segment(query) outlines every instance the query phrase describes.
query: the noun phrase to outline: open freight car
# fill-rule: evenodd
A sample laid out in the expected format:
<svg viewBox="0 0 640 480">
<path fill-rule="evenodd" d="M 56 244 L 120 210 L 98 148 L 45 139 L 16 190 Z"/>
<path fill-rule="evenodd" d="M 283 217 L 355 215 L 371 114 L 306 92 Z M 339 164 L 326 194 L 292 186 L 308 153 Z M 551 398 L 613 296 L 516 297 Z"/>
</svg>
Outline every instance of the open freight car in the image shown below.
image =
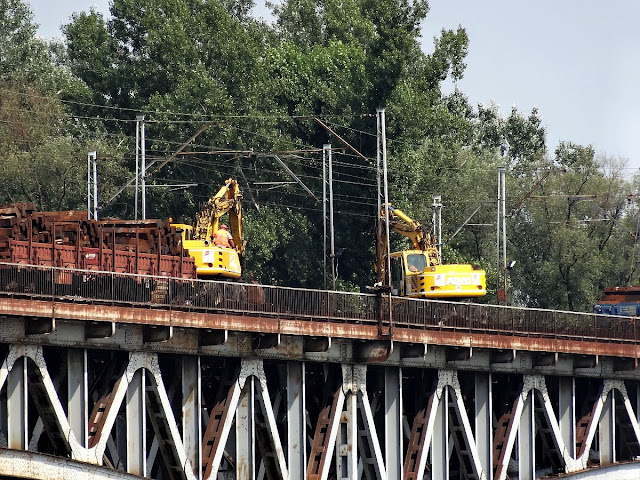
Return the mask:
<svg viewBox="0 0 640 480">
<path fill-rule="evenodd" d="M 189 279 L 194 279 L 196 272 L 194 261 L 182 246 L 181 231 L 167 222 L 156 220 L 130 221 L 117 219 L 89 220 L 85 211 L 38 212 L 30 202 L 0 206 L 0 262 L 51 267 L 60 267 L 53 276 L 38 278 L 26 278 L 18 273 L 12 280 L 17 291 L 33 290 L 43 292 L 50 290 L 62 294 L 74 294 L 87 288 L 79 284 L 89 281 L 96 283 L 109 282 L 109 287 L 95 284 L 95 291 L 131 290 L 140 301 L 159 300 L 166 290 L 166 283 L 153 278 L 135 277 L 121 274 Z M 105 272 L 105 276 L 72 273 L 71 269 Z"/>
</svg>

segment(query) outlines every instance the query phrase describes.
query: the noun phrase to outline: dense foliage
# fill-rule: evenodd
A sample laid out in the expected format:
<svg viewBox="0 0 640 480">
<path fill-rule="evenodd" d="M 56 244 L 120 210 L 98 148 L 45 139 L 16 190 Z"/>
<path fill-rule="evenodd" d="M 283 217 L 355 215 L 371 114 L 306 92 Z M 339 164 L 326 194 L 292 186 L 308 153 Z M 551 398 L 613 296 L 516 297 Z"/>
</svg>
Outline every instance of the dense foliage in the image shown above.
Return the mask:
<svg viewBox="0 0 640 480">
<path fill-rule="evenodd" d="M 97 150 L 100 158 L 101 213 L 133 218 L 133 190 L 126 189 L 112 200 L 112 195 L 134 174 L 135 115 L 145 114 L 148 162 L 152 163 L 147 203 L 151 216 L 187 220 L 227 177 L 237 178 L 243 186 L 246 207 L 247 271 L 260 282 L 322 288 L 324 236 L 322 193 L 322 144 L 332 143 L 337 258 L 340 289 L 361 289 L 372 283 L 376 208 L 376 108 L 386 108 L 391 202 L 424 223 L 430 224 L 432 195 L 442 195 L 446 261 L 478 263 L 488 271 L 490 291 L 496 288 L 496 167 L 507 167 L 508 212 L 507 227 L 509 257 L 518 261 L 509 275 L 511 300 L 523 305 L 589 310 L 605 285 L 637 283 L 635 182 L 625 178 L 623 166 L 618 160 L 598 157 L 591 147 L 562 143 L 550 154 L 538 111 L 501 113 L 496 105 L 471 105 L 462 91 L 443 87 L 464 77 L 466 51 L 474 45 L 463 28 L 442 31 L 429 55 L 420 49 L 420 26 L 429 20 L 427 0 L 286 0 L 273 7 L 275 22 L 269 25 L 250 16 L 252 0 L 113 0 L 109 19 L 94 11 L 76 13 L 64 28 L 64 44 L 37 39 L 30 9 L 22 0 L 0 0 L 0 202 L 35 201 L 42 210 L 85 207 L 86 151 Z M 155 163 L 180 152 L 160 170 Z M 405 245 L 405 239 L 393 238 L 393 247 Z M 297 175 L 295 180 L 282 166 L 282 162 Z M 347 147 L 326 126 L 355 148 Z"/>
</svg>

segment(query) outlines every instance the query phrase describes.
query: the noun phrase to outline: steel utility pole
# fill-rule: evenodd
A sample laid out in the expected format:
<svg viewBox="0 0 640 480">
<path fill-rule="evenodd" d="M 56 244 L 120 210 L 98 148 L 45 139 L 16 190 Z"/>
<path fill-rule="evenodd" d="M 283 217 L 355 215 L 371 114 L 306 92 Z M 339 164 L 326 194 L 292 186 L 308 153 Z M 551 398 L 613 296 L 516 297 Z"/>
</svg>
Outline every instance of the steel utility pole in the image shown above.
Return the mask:
<svg viewBox="0 0 640 480">
<path fill-rule="evenodd" d="M 136 116 L 136 167 L 135 190 L 135 201 L 134 205 L 135 213 L 134 219 L 138 220 L 139 209 L 138 208 L 139 184 L 142 183 L 142 219 L 145 219 L 146 215 L 146 183 L 145 185 L 146 173 L 145 144 L 145 136 L 144 115 L 140 114 Z M 140 165 L 140 158 L 142 161 L 142 165 Z"/>
<path fill-rule="evenodd" d="M 139 184 L 141 184 L 142 196 L 142 209 L 141 216 L 143 220 L 146 219 L 146 168 L 145 145 L 145 130 L 144 115 L 136 115 L 136 168 L 135 191 L 135 220 L 138 220 L 138 206 Z"/>
<path fill-rule="evenodd" d="M 138 218 L 138 207 L 139 185 L 140 170 L 139 157 L 140 133 L 140 121 L 145 119 L 143 115 L 136 115 L 136 135 L 135 158 L 135 189 L 134 212 L 134 219 L 137 220 Z"/>
<path fill-rule="evenodd" d="M 432 205 L 434 209 L 433 214 L 433 222 L 434 236 L 436 237 L 439 257 L 442 258 L 442 232 L 441 219 L 442 201 L 440 195 L 434 195 L 433 198 L 433 205 Z"/>
<path fill-rule="evenodd" d="M 98 189 L 97 185 L 98 181 L 97 176 L 97 151 L 89 151 L 88 155 L 87 187 L 87 203 L 88 219 L 98 220 Z"/>
<path fill-rule="evenodd" d="M 392 336 L 391 269 L 390 250 L 389 239 L 390 235 L 389 226 L 389 211 L 387 165 L 386 142 L 385 109 L 377 109 L 377 181 L 378 189 L 377 234 L 377 247 L 378 265 L 382 268 L 384 256 L 384 276 L 381 271 L 378 274 L 378 281 L 382 284 L 379 286 L 385 288 L 388 292 L 388 308 L 389 336 Z M 384 207 L 384 230 L 381 224 L 381 214 Z M 379 329 L 382 333 L 382 317 L 380 310 Z M 382 239 L 385 238 L 386 251 L 382 251 Z"/>
<path fill-rule="evenodd" d="M 385 113 L 385 109 L 377 109 L 377 173 L 378 195 L 378 216 L 382 213 L 384 204 L 384 229 L 382 229 L 382 224 L 378 220 L 378 229 L 379 239 L 378 243 L 380 246 L 384 237 L 386 245 L 386 250 L 378 253 L 382 255 L 386 255 L 385 266 L 385 276 L 379 279 L 385 284 L 391 286 L 390 257 L 390 250 L 389 241 L 390 233 L 389 229 L 388 190 L 387 165 L 386 144 Z"/>
<path fill-rule="evenodd" d="M 497 278 L 497 300 L 502 303 L 507 303 L 506 295 L 507 287 L 507 280 L 506 276 L 507 272 L 506 245 L 506 198 L 505 175 L 505 167 L 498 167 L 497 188 L 497 224 L 496 222 L 497 258 L 496 270 Z M 501 271 L 502 273 L 502 290 L 501 287 Z M 502 266 L 500 260 L 501 254 L 502 252 Z"/>
<path fill-rule="evenodd" d="M 324 232 L 323 249 L 324 281 L 324 288 L 326 291 L 327 285 L 326 277 L 327 273 L 327 202 L 329 205 L 329 224 L 330 246 L 330 252 L 332 280 L 332 289 L 335 290 L 336 275 L 335 256 L 334 214 L 333 201 L 333 192 L 332 179 L 333 175 L 332 168 L 332 153 L 331 144 L 323 144 L 323 224 Z M 327 199 L 327 183 L 329 196 Z"/>
<path fill-rule="evenodd" d="M 145 135 L 145 130 L 144 115 L 141 122 L 141 172 L 142 194 L 142 219 L 145 220 L 146 218 L 146 161 L 145 148 L 146 144 Z"/>
</svg>

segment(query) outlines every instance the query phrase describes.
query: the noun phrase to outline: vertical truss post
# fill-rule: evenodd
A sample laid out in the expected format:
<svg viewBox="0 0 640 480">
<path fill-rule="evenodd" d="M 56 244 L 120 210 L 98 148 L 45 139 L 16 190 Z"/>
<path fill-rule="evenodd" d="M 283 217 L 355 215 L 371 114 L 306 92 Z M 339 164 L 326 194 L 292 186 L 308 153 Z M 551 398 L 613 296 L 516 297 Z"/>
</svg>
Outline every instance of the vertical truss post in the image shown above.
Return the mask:
<svg viewBox="0 0 640 480">
<path fill-rule="evenodd" d="M 88 390 L 87 367 L 87 354 L 86 349 L 76 349 L 70 348 L 68 352 L 67 362 L 68 366 L 67 382 L 68 388 L 68 404 L 67 408 L 69 421 L 69 424 L 79 444 L 83 447 L 87 447 L 88 443 Z"/>
<path fill-rule="evenodd" d="M 561 436 L 568 451 L 574 456 L 576 451 L 575 446 L 576 441 L 575 426 L 575 382 L 574 378 L 568 377 L 560 377 L 559 382 L 559 424 Z"/>
<path fill-rule="evenodd" d="M 386 475 L 390 479 L 396 478 L 398 479 L 402 478 L 403 464 L 403 446 L 402 417 L 402 369 L 399 367 L 387 367 L 385 370 L 385 407 L 384 411 L 385 445 Z"/>
<path fill-rule="evenodd" d="M 442 394 L 435 417 L 435 421 L 432 440 L 432 479 L 445 479 L 449 478 L 449 432 L 448 425 L 449 421 L 448 416 L 449 411 L 448 404 L 448 387 L 442 389 Z"/>
<path fill-rule="evenodd" d="M 600 417 L 598 430 L 599 436 L 599 446 L 600 464 L 603 465 L 616 462 L 615 455 L 615 399 L 614 390 L 611 389 L 604 403 Z"/>
<path fill-rule="evenodd" d="M 27 362 L 25 357 L 21 357 L 16 360 L 7 377 L 7 407 L 8 449 L 26 450 L 28 444 L 27 431 Z"/>
<path fill-rule="evenodd" d="M 487 479 L 492 478 L 493 428 L 492 416 L 493 414 L 491 373 L 475 373 L 475 436 L 482 469 Z"/>
<path fill-rule="evenodd" d="M 201 440 L 202 436 L 201 427 L 201 394 L 200 371 L 200 358 L 192 356 L 184 356 L 182 359 L 182 438 L 187 458 L 191 463 L 196 478 L 200 479 L 202 471 L 201 461 L 202 457 L 201 446 Z"/>
<path fill-rule="evenodd" d="M 635 385 L 636 393 L 636 400 L 635 411 L 636 419 L 639 423 L 640 421 L 640 384 Z"/>
<path fill-rule="evenodd" d="M 304 362 L 287 362 L 287 384 L 286 388 L 287 400 L 287 451 L 288 469 L 291 480 L 303 480 L 306 463 L 306 422 L 305 415 L 306 409 L 305 386 L 305 366 Z"/>
<path fill-rule="evenodd" d="M 236 480 L 254 480 L 256 471 L 255 458 L 255 445 L 254 378 L 249 376 L 246 381 L 241 393 L 236 412 Z"/>
<path fill-rule="evenodd" d="M 357 394 L 350 392 L 345 396 L 346 410 L 341 413 L 338 437 L 336 444 L 336 474 L 337 480 L 349 480 L 357 478 L 358 468 L 358 460 L 357 455 L 358 451 L 357 404 Z"/>
<path fill-rule="evenodd" d="M 139 369 L 135 371 L 132 379 L 127 388 L 126 399 L 126 458 L 127 472 L 137 475 L 144 476 L 146 473 L 146 421 L 145 388 L 146 375 L 144 369 Z"/>
<path fill-rule="evenodd" d="M 533 391 L 530 391 L 523 403 L 523 407 L 518 432 L 518 450 L 519 472 L 519 480 L 535 480 L 535 429 L 534 406 L 535 397 Z"/>
</svg>

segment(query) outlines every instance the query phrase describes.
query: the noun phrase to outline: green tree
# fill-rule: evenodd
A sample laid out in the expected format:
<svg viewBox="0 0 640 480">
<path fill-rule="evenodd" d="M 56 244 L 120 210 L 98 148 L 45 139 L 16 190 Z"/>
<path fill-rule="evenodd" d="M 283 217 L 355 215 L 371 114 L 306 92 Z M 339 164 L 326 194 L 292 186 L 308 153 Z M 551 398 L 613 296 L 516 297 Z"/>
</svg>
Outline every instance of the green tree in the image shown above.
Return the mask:
<svg viewBox="0 0 640 480">
<path fill-rule="evenodd" d="M 33 15 L 29 6 L 20 0 L 0 0 L 0 77 L 6 80 L 18 76 L 33 81 L 39 78 L 43 72 L 51 71 L 51 58 L 46 43 L 35 37 L 37 25 L 33 23 Z"/>
<path fill-rule="evenodd" d="M 553 171 L 536 192 L 536 199 L 526 202 L 510 223 L 512 227 L 510 246 L 518 262 L 511 279 L 521 301 L 532 306 L 588 311 L 600 295 L 602 286 L 611 278 L 620 279 L 622 273 L 629 278 L 633 272 L 626 259 L 630 257 L 634 242 L 634 232 L 627 227 L 629 211 L 627 197 L 631 185 L 623 179 L 620 168 L 612 168 L 608 159 L 598 159 L 592 148 L 562 142 L 556 151 Z"/>
<path fill-rule="evenodd" d="M 88 150 L 97 150 L 102 158 L 100 167 L 101 181 L 101 191 L 107 196 L 121 180 L 123 174 L 117 150 L 102 138 L 73 136 L 74 129 L 68 126 L 72 123 L 59 98 L 45 95 L 38 87 L 23 83 L 17 84 L 9 82 L 0 87 L 0 156 L 4 159 L 0 163 L 0 202 L 12 202 L 25 201 L 34 202 L 40 210 L 60 210 L 86 208 L 86 159 Z"/>
</svg>

